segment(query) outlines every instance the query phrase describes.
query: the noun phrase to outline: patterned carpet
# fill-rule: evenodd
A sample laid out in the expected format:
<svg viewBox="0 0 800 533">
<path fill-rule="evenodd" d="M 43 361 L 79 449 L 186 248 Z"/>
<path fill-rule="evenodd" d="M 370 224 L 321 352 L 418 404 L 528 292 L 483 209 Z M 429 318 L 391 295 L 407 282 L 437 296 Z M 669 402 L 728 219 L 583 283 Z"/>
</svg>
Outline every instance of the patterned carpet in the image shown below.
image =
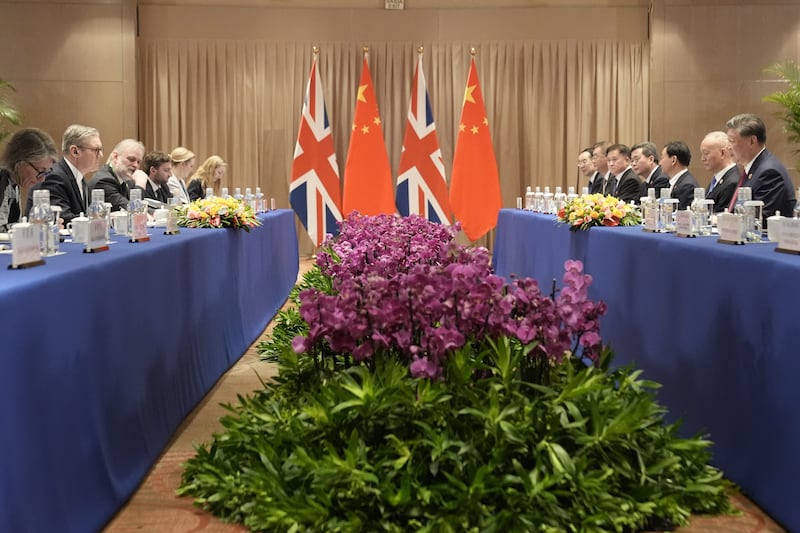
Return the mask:
<svg viewBox="0 0 800 533">
<path fill-rule="evenodd" d="M 178 498 L 174 493 L 180 483 L 181 464 L 194 454 L 193 444 L 208 441 L 212 434 L 222 429 L 218 421 L 221 416 L 228 413 L 219 405 L 225 403 L 235 403 L 237 395 L 260 389 L 260 379 L 274 375 L 275 367 L 260 360 L 255 350 L 260 338 L 250 347 L 237 364 L 228 371 L 178 429 L 172 441 L 130 501 L 105 528 L 105 533 L 196 533 L 231 533 L 248 531 L 243 526 L 226 524 L 209 514 L 193 506 L 191 498 Z M 675 531 L 679 533 L 785 533 L 784 529 L 776 524 L 743 495 L 734 495 L 733 502 L 742 512 L 741 516 L 719 517 L 694 517 L 689 526 Z M 301 272 L 305 272 L 311 265 L 310 260 L 301 260 Z M 271 329 L 268 325 L 261 338 L 270 334 Z"/>
</svg>

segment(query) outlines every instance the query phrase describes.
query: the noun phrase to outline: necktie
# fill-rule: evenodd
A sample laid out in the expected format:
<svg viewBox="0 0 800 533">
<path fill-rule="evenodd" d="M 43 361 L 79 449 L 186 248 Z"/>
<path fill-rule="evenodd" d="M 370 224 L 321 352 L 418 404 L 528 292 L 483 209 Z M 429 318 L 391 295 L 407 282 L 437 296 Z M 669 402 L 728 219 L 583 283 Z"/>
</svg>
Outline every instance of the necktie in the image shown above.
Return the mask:
<svg viewBox="0 0 800 533">
<path fill-rule="evenodd" d="M 728 212 L 733 214 L 733 209 L 737 201 L 739 188 L 742 186 L 747 177 L 743 168 L 741 175 L 735 191 L 733 195 L 730 203 L 728 207 Z"/>
<path fill-rule="evenodd" d="M 18 222 L 20 218 L 20 212 L 19 203 L 17 199 L 12 199 L 9 206 L 9 212 L 7 224 L 10 225 L 10 224 Z"/>
<path fill-rule="evenodd" d="M 83 197 L 83 206 L 84 212 L 88 212 L 87 206 L 90 199 L 89 196 L 88 187 L 84 178 L 81 181 L 81 189 Z"/>
<path fill-rule="evenodd" d="M 717 179 L 714 175 L 708 189 L 708 192 L 711 192 L 716 184 L 717 183 Z"/>
</svg>

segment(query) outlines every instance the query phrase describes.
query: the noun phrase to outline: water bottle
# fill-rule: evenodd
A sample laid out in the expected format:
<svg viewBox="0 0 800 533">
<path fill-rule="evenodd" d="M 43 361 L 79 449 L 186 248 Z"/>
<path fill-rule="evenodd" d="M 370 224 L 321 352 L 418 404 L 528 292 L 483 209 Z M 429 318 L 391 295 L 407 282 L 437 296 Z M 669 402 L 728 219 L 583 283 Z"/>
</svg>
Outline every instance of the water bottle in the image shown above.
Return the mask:
<svg viewBox="0 0 800 533">
<path fill-rule="evenodd" d="M 541 212 L 544 210 L 543 201 L 543 194 L 540 187 L 536 185 L 534 192 L 534 197 L 533 210 L 536 212 Z"/>
<path fill-rule="evenodd" d="M 661 189 L 658 205 L 659 212 L 658 215 L 658 219 L 657 230 L 661 232 L 675 232 L 674 212 L 678 202 L 678 200 L 670 197 L 670 191 L 666 188 Z"/>
<path fill-rule="evenodd" d="M 753 225 L 752 215 L 752 211 L 746 208 L 745 203 L 752 200 L 752 189 L 748 187 L 739 187 L 737 195 L 737 199 L 734 205 L 733 213 L 741 215 L 743 219 L 743 226 L 742 241 L 746 241 Z"/>
<path fill-rule="evenodd" d="M 554 204 L 553 199 L 553 195 L 550 191 L 549 185 L 544 188 L 543 201 L 543 205 L 542 212 L 548 214 L 553 214 L 553 208 Z"/>
<path fill-rule="evenodd" d="M 146 225 L 146 205 L 142 200 L 142 189 L 135 188 L 130 190 L 130 197 L 128 205 L 128 223 L 127 227 L 128 231 L 128 235 L 133 236 L 135 235 L 134 228 L 134 224 L 138 219 L 140 222 L 140 215 L 145 214 L 145 227 Z M 146 228 L 144 233 L 146 234 Z"/>
<path fill-rule="evenodd" d="M 205 190 L 205 194 L 204 198 L 207 199 L 213 198 L 214 196 L 213 187 L 207 187 Z"/>
<path fill-rule="evenodd" d="M 237 187 L 234 190 L 234 197 L 236 200 L 243 201 L 243 197 L 241 193 L 241 188 Z"/>
<path fill-rule="evenodd" d="M 264 195 L 261 191 L 261 187 L 256 187 L 255 200 L 256 209 L 255 212 L 260 213 L 265 210 L 265 203 Z"/>
<path fill-rule="evenodd" d="M 567 202 L 569 202 L 577 198 L 578 196 L 575 191 L 575 187 L 571 185 L 568 189 L 567 198 Z"/>
<path fill-rule="evenodd" d="M 221 192 L 221 197 L 224 199 L 226 199 L 230 197 L 227 187 L 222 187 Z"/>
<path fill-rule="evenodd" d="M 40 251 L 42 256 L 50 255 L 53 251 L 52 238 L 52 233 L 50 229 L 50 223 L 52 218 L 52 214 L 50 210 L 50 201 L 49 190 L 38 189 L 33 191 L 33 203 L 28 218 L 28 222 L 34 227 L 39 239 Z"/>
<path fill-rule="evenodd" d="M 108 239 L 107 216 L 105 200 L 105 191 L 102 189 L 93 189 L 91 192 L 91 202 L 88 207 L 87 212 L 87 216 L 89 220 L 89 243 L 95 246 L 99 244 L 105 243 Z"/>
<path fill-rule="evenodd" d="M 529 211 L 533 211 L 534 207 L 534 194 L 531 186 L 527 186 L 525 196 L 525 210 Z"/>
<path fill-rule="evenodd" d="M 584 186 L 581 190 L 581 195 L 586 195 L 590 194 L 589 188 L 588 186 Z"/>
<path fill-rule="evenodd" d="M 553 209 L 552 214 L 557 214 L 565 206 L 566 202 L 566 195 L 562 191 L 562 187 L 556 187 L 554 196 L 553 201 Z"/>
<path fill-rule="evenodd" d="M 690 207 L 691 213 L 691 218 L 692 234 L 701 235 L 702 228 L 706 227 L 708 225 L 709 215 L 705 201 L 705 189 L 700 187 L 694 189 L 694 197 Z"/>
<path fill-rule="evenodd" d="M 250 207 L 254 214 L 256 211 L 255 200 L 255 196 L 254 196 L 250 187 L 246 187 L 245 190 L 244 200 L 246 204 Z"/>
</svg>

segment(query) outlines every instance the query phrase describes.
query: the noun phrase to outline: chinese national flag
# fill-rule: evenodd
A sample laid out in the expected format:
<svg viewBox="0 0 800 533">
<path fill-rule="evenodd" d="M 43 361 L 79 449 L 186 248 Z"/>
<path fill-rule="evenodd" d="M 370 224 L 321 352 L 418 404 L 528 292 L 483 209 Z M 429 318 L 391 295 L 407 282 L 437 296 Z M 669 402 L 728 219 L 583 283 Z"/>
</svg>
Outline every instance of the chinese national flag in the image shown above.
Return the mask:
<svg viewBox="0 0 800 533">
<path fill-rule="evenodd" d="M 454 155 L 449 198 L 453 211 L 463 230 L 470 240 L 475 241 L 496 226 L 499 211 L 502 205 L 498 171 L 483 100 L 476 69 L 474 56 L 471 63 L 465 93 Z"/>
<path fill-rule="evenodd" d="M 390 166 L 383 135 L 380 117 L 369 67 L 365 55 L 363 62 L 361 77 L 358 90 L 351 136 L 344 173 L 343 213 L 345 217 L 355 210 L 364 215 L 395 214 L 394 190 Z"/>
</svg>

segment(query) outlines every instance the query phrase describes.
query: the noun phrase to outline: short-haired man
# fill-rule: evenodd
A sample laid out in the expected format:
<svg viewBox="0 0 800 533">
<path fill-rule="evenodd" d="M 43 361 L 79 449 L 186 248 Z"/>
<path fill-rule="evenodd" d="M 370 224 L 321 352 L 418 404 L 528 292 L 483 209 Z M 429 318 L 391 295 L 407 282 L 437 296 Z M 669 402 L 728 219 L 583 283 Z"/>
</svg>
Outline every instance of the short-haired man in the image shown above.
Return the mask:
<svg viewBox="0 0 800 533">
<path fill-rule="evenodd" d="M 90 189 L 103 189 L 105 193 L 105 201 L 112 205 L 112 212 L 127 208 L 130 195 L 129 190 L 133 182 L 133 174 L 140 166 L 145 150 L 144 146 L 140 141 L 133 139 L 125 139 L 116 145 L 112 151 L 105 165 L 93 175 L 89 182 Z"/>
<path fill-rule="evenodd" d="M 641 181 L 632 168 L 630 162 L 630 158 L 631 152 L 629 146 L 622 144 L 614 144 L 607 148 L 606 156 L 610 172 L 613 174 L 615 186 L 611 192 L 606 192 L 627 203 L 633 202 L 638 203 L 640 196 L 640 191 Z"/>
<path fill-rule="evenodd" d="M 700 143 L 701 160 L 704 168 L 713 174 L 706 192 L 705 197 L 714 201 L 713 212 L 718 213 L 728 208 L 738 183 L 741 174 L 734 160 L 727 134 L 721 131 L 714 131 L 707 134 Z"/>
<path fill-rule="evenodd" d="M 656 198 L 660 198 L 660 190 L 669 187 L 669 177 L 664 174 L 661 167 L 658 163 L 659 156 L 657 146 L 651 142 L 647 141 L 634 145 L 631 149 L 631 166 L 635 173 L 641 178 L 642 182 L 640 189 L 640 197 L 647 197 L 649 188 L 655 189 Z"/>
<path fill-rule="evenodd" d="M 664 171 L 669 177 L 670 197 L 678 200 L 678 210 L 684 210 L 689 207 L 694 198 L 694 189 L 698 187 L 698 183 L 694 176 L 687 170 L 691 160 L 691 153 L 689 147 L 683 141 L 673 141 L 666 144 L 662 150 L 661 164 Z"/>
<path fill-rule="evenodd" d="M 87 207 L 91 200 L 90 190 L 84 178 L 86 174 L 93 172 L 99 168 L 103 149 L 98 129 L 91 127 L 74 124 L 67 127 L 62 138 L 62 158 L 53 168 L 39 187 L 49 191 L 51 204 L 61 206 L 61 217 L 66 224 L 82 212 L 87 212 Z"/>
<path fill-rule="evenodd" d="M 595 143 L 592 147 L 592 162 L 599 175 L 595 177 L 590 193 L 611 194 L 611 191 L 605 190 L 610 188 L 609 183 L 609 174 L 608 165 L 606 157 L 606 150 L 611 143 L 607 141 L 601 141 Z"/>
<path fill-rule="evenodd" d="M 594 186 L 594 181 L 602 179 L 599 174 L 595 169 L 595 167 L 592 161 L 592 152 L 591 148 L 585 148 L 579 153 L 578 160 L 578 167 L 579 171 L 584 177 L 588 178 L 588 184 L 587 184 L 590 194 Z"/>
<path fill-rule="evenodd" d="M 171 175 L 171 159 L 169 155 L 163 152 L 158 151 L 154 151 L 145 155 L 142 166 L 142 170 L 147 176 L 147 181 L 144 188 L 143 197 L 155 200 L 165 204 L 172 195 L 167 184 L 168 180 Z"/>
<path fill-rule="evenodd" d="M 788 214 L 792 212 L 796 201 L 794 189 L 786 168 L 775 156 L 766 149 L 766 128 L 764 122 L 754 114 L 742 114 L 732 117 L 726 124 L 726 132 L 736 161 L 744 170 L 732 199 L 728 206 L 731 211 L 738 195 L 738 187 L 744 186 L 752 188 L 752 199 L 764 201 L 763 213 L 764 219 L 775 214 L 776 210 Z"/>
</svg>

